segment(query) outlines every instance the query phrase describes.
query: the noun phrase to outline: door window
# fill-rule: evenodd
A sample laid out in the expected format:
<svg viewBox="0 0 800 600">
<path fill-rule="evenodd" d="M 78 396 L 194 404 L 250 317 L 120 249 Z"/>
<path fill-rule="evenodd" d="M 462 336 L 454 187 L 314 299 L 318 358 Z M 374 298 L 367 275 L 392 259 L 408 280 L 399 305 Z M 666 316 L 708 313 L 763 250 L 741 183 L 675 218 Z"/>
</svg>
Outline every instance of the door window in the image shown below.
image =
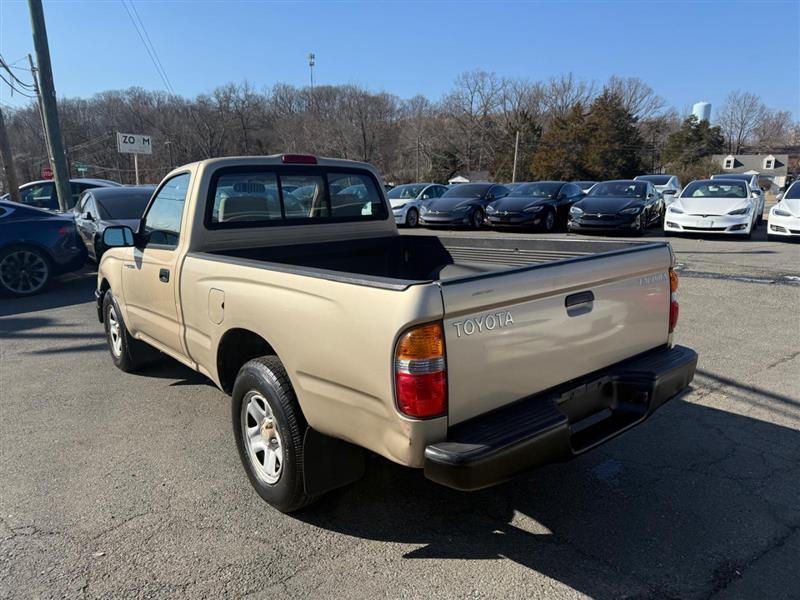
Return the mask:
<svg viewBox="0 0 800 600">
<path fill-rule="evenodd" d="M 164 184 L 154 198 L 144 218 L 145 220 L 143 230 L 146 245 L 158 245 L 172 248 L 176 247 L 179 241 L 183 211 L 189 183 L 190 175 L 186 173 L 173 177 Z"/>
</svg>

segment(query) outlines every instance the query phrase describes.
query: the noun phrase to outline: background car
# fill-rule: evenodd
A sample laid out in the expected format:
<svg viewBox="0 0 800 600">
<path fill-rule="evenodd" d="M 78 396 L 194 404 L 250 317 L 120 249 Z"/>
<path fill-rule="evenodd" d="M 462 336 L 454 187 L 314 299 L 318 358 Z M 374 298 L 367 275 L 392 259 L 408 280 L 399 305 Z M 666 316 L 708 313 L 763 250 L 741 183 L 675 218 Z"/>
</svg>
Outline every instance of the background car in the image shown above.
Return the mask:
<svg viewBox="0 0 800 600">
<path fill-rule="evenodd" d="M 585 196 L 579 185 L 562 181 L 546 181 L 520 185 L 508 195 L 489 204 L 486 208 L 486 220 L 493 227 L 539 227 L 549 232 L 554 231 L 559 224 L 565 224 L 571 206 Z"/>
<path fill-rule="evenodd" d="M 660 223 L 664 213 L 664 200 L 656 191 L 652 183 L 645 181 L 623 180 L 615 180 L 597 183 L 584 198 L 573 205 L 569 214 L 568 231 L 590 231 L 619 230 L 628 231 L 641 235 L 650 225 Z"/>
<path fill-rule="evenodd" d="M 85 191 L 73 210 L 74 217 L 78 233 L 86 247 L 89 258 L 98 262 L 106 248 L 103 246 L 102 239 L 103 231 L 110 225 L 125 225 L 136 231 L 147 204 L 157 186 L 143 186 L 96 188 Z"/>
<path fill-rule="evenodd" d="M 757 217 L 756 225 L 760 224 L 763 219 L 763 213 L 765 209 L 765 195 L 758 182 L 758 175 L 752 174 L 716 174 L 711 176 L 712 180 L 722 179 L 744 181 L 748 184 L 752 196 L 757 198 L 758 202 L 758 206 L 756 207 Z"/>
<path fill-rule="evenodd" d="M 666 205 L 671 203 L 680 192 L 682 188 L 681 182 L 677 176 L 666 174 L 651 174 L 647 175 L 641 175 L 634 178 L 635 181 L 649 181 L 662 196 Z"/>
<path fill-rule="evenodd" d="M 464 183 L 450 188 L 439 198 L 428 200 L 423 203 L 420 208 L 420 223 L 427 226 L 468 226 L 476 229 L 482 227 L 485 219 L 485 208 L 491 202 L 508 195 L 509 191 L 505 186 L 499 184 L 485 183 Z"/>
<path fill-rule="evenodd" d="M 694 180 L 684 188 L 679 196 L 667 209 L 664 225 L 664 230 L 667 235 L 684 232 L 689 233 L 705 233 L 737 235 L 749 238 L 757 223 L 757 214 L 758 198 L 754 196 L 747 182 L 740 179 Z"/>
<path fill-rule="evenodd" d="M 58 211 L 59 207 L 54 180 L 42 180 L 27 183 L 20 186 L 20 201 L 23 205 Z M 79 179 L 70 179 L 71 196 L 67 201 L 67 208 L 74 207 L 82 192 L 88 189 L 103 187 L 123 187 L 118 183 L 111 180 L 78 178 Z M 10 200 L 10 194 L 5 194 L 0 200 Z"/>
<path fill-rule="evenodd" d="M 0 292 L 17 296 L 26 296 L 40 292 L 54 276 L 81 269 L 85 263 L 86 251 L 77 234 L 76 227 L 71 215 L 63 215 L 13 202 L 0 201 Z"/>
<path fill-rule="evenodd" d="M 795 181 L 784 193 L 780 201 L 773 206 L 769 212 L 767 232 L 768 238 L 773 240 L 794 238 L 795 239 L 800 239 L 800 181 Z"/>
<path fill-rule="evenodd" d="M 587 192 L 598 182 L 594 181 L 574 181 L 571 183 L 573 183 L 579 186 L 584 192 Z"/>
<path fill-rule="evenodd" d="M 387 194 L 387 198 L 390 202 L 395 219 L 398 225 L 403 225 L 414 228 L 419 222 L 419 209 L 423 201 L 440 197 L 449 190 L 445 185 L 429 183 L 412 183 L 395 186 Z"/>
</svg>

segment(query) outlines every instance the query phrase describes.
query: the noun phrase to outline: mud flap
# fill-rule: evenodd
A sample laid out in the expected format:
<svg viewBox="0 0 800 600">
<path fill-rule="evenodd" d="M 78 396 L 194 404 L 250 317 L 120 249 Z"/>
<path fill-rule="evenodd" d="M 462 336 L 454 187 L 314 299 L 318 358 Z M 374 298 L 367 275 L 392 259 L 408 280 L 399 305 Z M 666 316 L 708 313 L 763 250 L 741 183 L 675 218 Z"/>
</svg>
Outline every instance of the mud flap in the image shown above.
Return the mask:
<svg viewBox="0 0 800 600">
<path fill-rule="evenodd" d="M 303 443 L 304 461 L 304 485 L 306 493 L 310 495 L 319 495 L 335 489 L 358 481 L 364 474 L 365 468 L 365 452 L 362 448 L 342 440 L 325 435 L 309 427 L 306 432 Z"/>
</svg>

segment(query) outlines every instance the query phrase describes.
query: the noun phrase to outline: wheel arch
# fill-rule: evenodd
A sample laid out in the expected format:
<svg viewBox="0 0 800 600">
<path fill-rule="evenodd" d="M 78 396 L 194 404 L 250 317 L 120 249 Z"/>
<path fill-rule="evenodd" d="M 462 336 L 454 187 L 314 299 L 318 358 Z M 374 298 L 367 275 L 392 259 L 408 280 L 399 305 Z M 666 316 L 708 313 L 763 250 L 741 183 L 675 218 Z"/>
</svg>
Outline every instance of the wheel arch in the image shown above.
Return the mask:
<svg viewBox="0 0 800 600">
<path fill-rule="evenodd" d="M 272 345 L 261 335 L 248 329 L 235 327 L 228 330 L 222 335 L 217 346 L 216 357 L 216 363 L 217 375 L 220 386 L 226 393 L 231 393 L 235 379 L 241 366 L 250 360 L 262 356 L 271 355 L 278 356 Z"/>
</svg>

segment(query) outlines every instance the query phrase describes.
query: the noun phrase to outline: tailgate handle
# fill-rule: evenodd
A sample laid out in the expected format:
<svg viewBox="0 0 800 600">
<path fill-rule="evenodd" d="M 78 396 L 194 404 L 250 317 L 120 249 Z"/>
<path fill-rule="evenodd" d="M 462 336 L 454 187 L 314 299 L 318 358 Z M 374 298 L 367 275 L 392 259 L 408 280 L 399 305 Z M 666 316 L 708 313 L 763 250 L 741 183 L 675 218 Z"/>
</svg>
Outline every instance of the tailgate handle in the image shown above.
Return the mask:
<svg viewBox="0 0 800 600">
<path fill-rule="evenodd" d="M 591 311 L 592 307 L 591 305 L 595 299 L 593 292 L 589 291 L 568 295 L 565 299 L 565 306 L 569 315 L 572 316 L 576 316 Z"/>
<path fill-rule="evenodd" d="M 160 281 L 165 283 L 169 282 L 170 272 L 168 269 L 164 269 L 162 268 L 159 272 L 159 279 Z"/>
</svg>

